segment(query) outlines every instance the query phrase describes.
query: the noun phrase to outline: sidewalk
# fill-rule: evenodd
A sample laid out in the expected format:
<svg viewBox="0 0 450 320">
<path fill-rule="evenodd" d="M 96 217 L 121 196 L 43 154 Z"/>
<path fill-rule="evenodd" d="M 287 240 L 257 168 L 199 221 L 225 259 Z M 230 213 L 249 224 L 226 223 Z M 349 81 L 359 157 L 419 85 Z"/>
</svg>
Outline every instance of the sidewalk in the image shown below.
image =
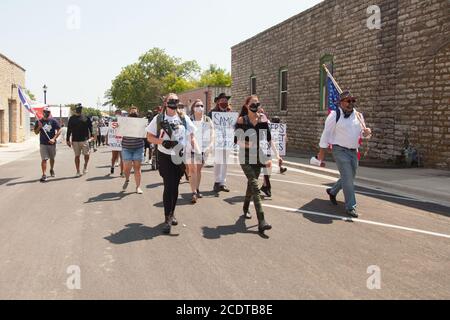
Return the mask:
<svg viewBox="0 0 450 320">
<path fill-rule="evenodd" d="M 402 169 L 359 167 L 357 174 L 356 184 L 359 186 L 368 186 L 406 195 L 416 198 L 421 198 L 425 200 L 430 200 L 448 205 L 450 206 L 450 171 L 446 171 L 434 169 L 412 168 L 400 168 Z M 299 157 L 291 157 L 287 156 L 285 159 L 285 166 L 336 178 L 340 177 L 335 162 L 326 161 L 327 168 L 321 168 L 309 165 L 310 159 Z"/>
<path fill-rule="evenodd" d="M 0 166 L 4 165 L 27 156 L 32 153 L 39 150 L 39 136 L 33 135 L 30 139 L 22 143 L 11 143 L 4 145 L 0 145 Z"/>
</svg>

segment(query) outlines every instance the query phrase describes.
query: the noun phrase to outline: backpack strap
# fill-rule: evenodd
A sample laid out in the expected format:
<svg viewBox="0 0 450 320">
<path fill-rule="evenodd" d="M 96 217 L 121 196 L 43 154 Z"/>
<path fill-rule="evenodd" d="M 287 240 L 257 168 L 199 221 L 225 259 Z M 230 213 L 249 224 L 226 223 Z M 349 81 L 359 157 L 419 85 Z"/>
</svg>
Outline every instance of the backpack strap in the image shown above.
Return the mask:
<svg viewBox="0 0 450 320">
<path fill-rule="evenodd" d="M 336 123 L 338 123 L 341 117 L 341 111 L 339 106 L 337 109 L 336 107 Z"/>
</svg>

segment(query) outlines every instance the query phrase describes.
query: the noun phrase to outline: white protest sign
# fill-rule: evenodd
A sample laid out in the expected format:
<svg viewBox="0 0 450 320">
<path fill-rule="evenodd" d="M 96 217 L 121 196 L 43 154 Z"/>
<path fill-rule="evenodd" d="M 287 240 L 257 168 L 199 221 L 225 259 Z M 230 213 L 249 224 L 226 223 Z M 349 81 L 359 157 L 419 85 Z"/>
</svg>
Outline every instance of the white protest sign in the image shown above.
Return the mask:
<svg viewBox="0 0 450 320">
<path fill-rule="evenodd" d="M 122 137 L 141 138 L 146 138 L 146 128 L 148 124 L 148 119 L 124 117 L 119 117 L 118 122 L 119 126 L 118 127 L 117 135 Z"/>
<path fill-rule="evenodd" d="M 113 122 L 109 124 L 108 137 L 108 144 L 111 151 L 122 151 L 122 137 L 117 135 L 118 130 L 117 126 L 117 122 Z"/>
<path fill-rule="evenodd" d="M 215 148 L 221 150 L 233 150 L 234 142 L 235 130 L 235 126 L 237 122 L 239 115 L 237 112 L 213 112 L 212 114 L 215 131 Z"/>
<path fill-rule="evenodd" d="M 286 141 L 287 125 L 285 124 L 270 123 L 269 126 L 271 133 L 272 140 L 277 148 L 280 155 L 281 156 L 285 156 L 286 154 Z"/>
</svg>

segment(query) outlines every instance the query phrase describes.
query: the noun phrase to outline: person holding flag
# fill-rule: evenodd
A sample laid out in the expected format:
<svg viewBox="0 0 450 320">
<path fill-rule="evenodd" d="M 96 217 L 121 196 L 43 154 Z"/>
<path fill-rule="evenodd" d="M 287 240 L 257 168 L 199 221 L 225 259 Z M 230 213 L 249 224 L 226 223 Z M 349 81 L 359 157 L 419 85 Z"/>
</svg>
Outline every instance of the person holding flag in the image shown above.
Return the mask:
<svg viewBox="0 0 450 320">
<path fill-rule="evenodd" d="M 332 204 L 337 205 L 336 195 L 343 189 L 345 200 L 346 211 L 352 218 L 358 218 L 359 216 L 356 210 L 357 206 L 354 187 L 354 182 L 358 165 L 358 150 L 362 136 L 369 139 L 372 133 L 371 129 L 366 127 L 363 116 L 355 108 L 356 98 L 348 91 L 343 92 L 339 87 L 333 77 L 325 67 L 328 74 L 329 104 L 329 115 L 326 121 L 324 130 L 320 142 L 320 152 L 317 159 L 323 164 L 326 152 L 331 145 L 334 158 L 340 174 L 340 178 L 336 184 L 331 188 L 326 190 Z"/>
<path fill-rule="evenodd" d="M 40 151 L 42 162 L 41 161 L 42 175 L 41 182 L 47 182 L 47 161 L 50 160 L 50 173 L 51 177 L 55 177 L 55 173 L 54 169 L 56 153 L 56 142 L 61 132 L 61 128 L 57 121 L 51 118 L 51 113 L 49 108 L 45 107 L 43 111 L 43 118 L 37 121 L 34 128 L 35 135 L 40 135 Z"/>
</svg>

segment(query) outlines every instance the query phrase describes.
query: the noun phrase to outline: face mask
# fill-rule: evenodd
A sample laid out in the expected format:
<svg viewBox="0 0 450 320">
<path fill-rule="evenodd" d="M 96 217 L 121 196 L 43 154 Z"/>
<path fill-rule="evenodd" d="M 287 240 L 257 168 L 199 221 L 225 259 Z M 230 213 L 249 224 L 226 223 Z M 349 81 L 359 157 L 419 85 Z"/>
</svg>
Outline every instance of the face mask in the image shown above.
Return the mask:
<svg viewBox="0 0 450 320">
<path fill-rule="evenodd" d="M 170 99 L 169 101 L 168 99 L 167 106 L 168 108 L 173 110 L 177 110 L 178 109 L 179 101 L 179 100 L 174 99 Z"/>
<path fill-rule="evenodd" d="M 77 108 L 76 111 L 77 114 L 81 114 L 82 112 L 82 108 Z"/>
<path fill-rule="evenodd" d="M 129 117 L 133 118 L 137 118 L 138 116 L 138 114 L 136 113 L 133 113 L 129 114 Z"/>
<path fill-rule="evenodd" d="M 204 109 L 203 107 L 195 107 L 195 112 L 199 113 L 203 113 Z"/>
<path fill-rule="evenodd" d="M 228 108 L 229 104 L 227 102 L 225 103 L 220 103 L 219 106 L 221 109 L 225 109 Z"/>
<path fill-rule="evenodd" d="M 249 110 L 254 113 L 256 113 L 258 110 L 260 106 L 260 103 L 254 103 L 249 106 Z"/>
</svg>

